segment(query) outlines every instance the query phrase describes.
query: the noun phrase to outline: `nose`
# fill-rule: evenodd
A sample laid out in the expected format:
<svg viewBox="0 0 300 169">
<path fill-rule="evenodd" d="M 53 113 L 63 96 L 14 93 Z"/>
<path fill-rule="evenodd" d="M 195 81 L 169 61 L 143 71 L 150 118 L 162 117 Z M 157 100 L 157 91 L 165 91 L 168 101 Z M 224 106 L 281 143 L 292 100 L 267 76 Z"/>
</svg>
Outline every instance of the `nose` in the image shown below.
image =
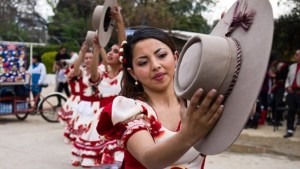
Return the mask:
<svg viewBox="0 0 300 169">
<path fill-rule="evenodd" d="M 160 62 L 156 59 L 155 58 L 151 60 L 152 71 L 153 70 L 158 70 L 162 67 L 161 66 Z"/>
</svg>

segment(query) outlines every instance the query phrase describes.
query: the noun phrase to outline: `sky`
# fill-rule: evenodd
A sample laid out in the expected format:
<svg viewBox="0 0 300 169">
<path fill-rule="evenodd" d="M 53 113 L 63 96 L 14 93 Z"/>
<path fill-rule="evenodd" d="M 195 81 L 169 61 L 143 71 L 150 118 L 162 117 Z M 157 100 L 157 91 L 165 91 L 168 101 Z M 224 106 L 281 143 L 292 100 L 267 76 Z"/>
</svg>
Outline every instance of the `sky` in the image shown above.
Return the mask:
<svg viewBox="0 0 300 169">
<path fill-rule="evenodd" d="M 221 14 L 223 11 L 227 11 L 233 4 L 237 0 L 215 0 L 216 2 L 216 6 L 214 7 L 209 8 L 210 10 L 204 13 L 203 16 L 207 19 L 209 24 L 212 24 L 214 20 L 220 19 Z M 37 2 L 36 11 L 40 13 L 42 17 L 46 19 L 47 21 L 48 16 L 53 16 L 54 14 L 51 7 L 47 4 L 46 0 L 38 0 Z M 282 5 L 279 7 L 278 8 L 277 4 L 279 0 L 269 0 L 273 9 L 273 12 L 274 18 L 278 18 L 280 15 L 284 14 L 290 10 L 290 8 L 284 5 Z M 282 1 L 286 1 L 288 0 L 284 0 Z"/>
<path fill-rule="evenodd" d="M 207 19 L 209 24 L 212 24 L 214 20 L 220 19 L 221 14 L 223 11 L 227 11 L 236 1 L 237 0 L 216 0 L 216 6 L 211 8 L 210 11 L 204 13 L 203 16 Z M 289 7 L 285 5 L 278 6 L 277 4 L 279 0 L 269 0 L 271 4 L 273 10 L 273 14 L 274 18 L 278 18 L 279 16 L 284 14 L 290 11 L 290 7 Z M 286 2 L 288 0 L 283 0 L 283 2 Z"/>
</svg>

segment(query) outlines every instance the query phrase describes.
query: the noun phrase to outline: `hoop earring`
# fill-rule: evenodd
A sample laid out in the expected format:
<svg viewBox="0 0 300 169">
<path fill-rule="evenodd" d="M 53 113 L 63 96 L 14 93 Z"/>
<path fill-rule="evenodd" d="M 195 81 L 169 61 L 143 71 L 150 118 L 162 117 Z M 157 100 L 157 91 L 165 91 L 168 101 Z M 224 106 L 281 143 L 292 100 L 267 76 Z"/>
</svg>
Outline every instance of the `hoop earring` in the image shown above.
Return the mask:
<svg viewBox="0 0 300 169">
<path fill-rule="evenodd" d="M 137 87 L 138 85 L 138 81 L 135 81 L 134 85 L 135 84 Z"/>
</svg>

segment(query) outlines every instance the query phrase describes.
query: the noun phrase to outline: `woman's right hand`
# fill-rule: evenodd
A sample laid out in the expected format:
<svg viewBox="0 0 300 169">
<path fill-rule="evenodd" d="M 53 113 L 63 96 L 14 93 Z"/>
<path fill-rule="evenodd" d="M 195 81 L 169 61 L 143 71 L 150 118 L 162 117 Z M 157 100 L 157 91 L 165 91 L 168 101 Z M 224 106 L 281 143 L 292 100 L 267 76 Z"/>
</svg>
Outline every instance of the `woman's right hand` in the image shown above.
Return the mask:
<svg viewBox="0 0 300 169">
<path fill-rule="evenodd" d="M 181 128 L 179 132 L 185 138 L 193 145 L 198 141 L 207 135 L 215 125 L 218 120 L 222 114 L 224 107 L 222 103 L 225 97 L 221 95 L 217 96 L 217 91 L 214 89 L 210 90 L 204 98 L 200 104 L 199 101 L 203 94 L 203 89 L 198 89 L 194 94 L 187 108 L 186 107 L 184 101 L 181 101 Z"/>
</svg>

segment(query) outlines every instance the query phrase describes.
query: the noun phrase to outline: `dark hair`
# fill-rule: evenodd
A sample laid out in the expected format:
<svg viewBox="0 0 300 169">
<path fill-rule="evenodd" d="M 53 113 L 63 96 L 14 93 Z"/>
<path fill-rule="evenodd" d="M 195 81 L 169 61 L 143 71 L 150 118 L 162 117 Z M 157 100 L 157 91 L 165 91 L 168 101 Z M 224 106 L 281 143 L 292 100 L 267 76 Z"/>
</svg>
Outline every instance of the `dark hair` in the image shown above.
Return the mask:
<svg viewBox="0 0 300 169">
<path fill-rule="evenodd" d="M 41 56 L 39 55 L 34 55 L 31 57 L 35 59 L 39 62 L 42 62 Z"/>
<path fill-rule="evenodd" d="M 171 38 L 167 33 L 160 29 L 151 27 L 144 27 L 135 31 L 133 35 L 129 35 L 127 38 L 127 43 L 124 47 L 124 52 L 123 54 L 126 61 L 123 65 L 123 73 L 124 71 L 123 78 L 122 89 L 120 93 L 120 95 L 131 98 L 146 100 L 148 99 L 148 97 L 145 93 L 143 87 L 140 83 L 137 85 L 135 85 L 135 79 L 128 73 L 127 68 L 133 68 L 132 65 L 132 58 L 133 60 L 132 52 L 136 44 L 140 41 L 146 39 L 155 39 L 160 41 L 167 45 L 171 50 L 173 54 L 176 50 L 175 44 Z"/>
</svg>

